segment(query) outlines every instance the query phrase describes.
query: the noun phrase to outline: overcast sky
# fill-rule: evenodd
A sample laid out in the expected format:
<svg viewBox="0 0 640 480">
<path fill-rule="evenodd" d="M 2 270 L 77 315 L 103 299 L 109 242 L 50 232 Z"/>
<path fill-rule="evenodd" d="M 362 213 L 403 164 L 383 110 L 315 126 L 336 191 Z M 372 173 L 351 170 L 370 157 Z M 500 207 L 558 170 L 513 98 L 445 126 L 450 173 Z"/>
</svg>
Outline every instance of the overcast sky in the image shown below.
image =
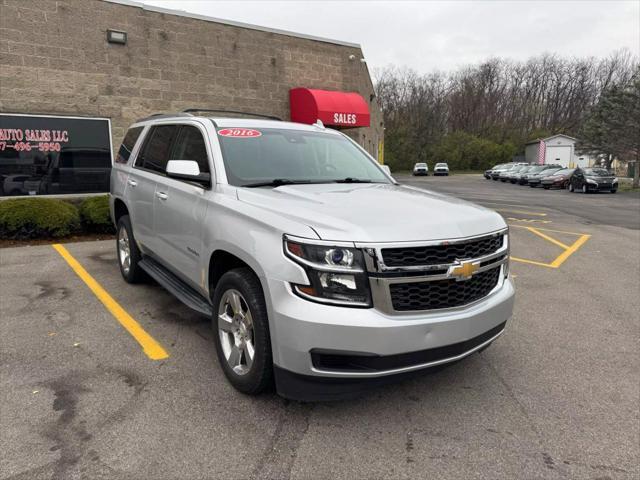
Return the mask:
<svg viewBox="0 0 640 480">
<path fill-rule="evenodd" d="M 451 69 L 497 56 L 520 60 L 546 52 L 553 52 L 568 56 L 606 56 L 624 47 L 640 56 L 640 0 L 622 1 L 509 1 L 486 0 L 470 1 L 231 1 L 205 0 L 143 0 L 144 3 L 206 15 L 361 44 L 369 66 L 373 69 L 391 64 L 410 67 L 420 72 Z"/>
</svg>

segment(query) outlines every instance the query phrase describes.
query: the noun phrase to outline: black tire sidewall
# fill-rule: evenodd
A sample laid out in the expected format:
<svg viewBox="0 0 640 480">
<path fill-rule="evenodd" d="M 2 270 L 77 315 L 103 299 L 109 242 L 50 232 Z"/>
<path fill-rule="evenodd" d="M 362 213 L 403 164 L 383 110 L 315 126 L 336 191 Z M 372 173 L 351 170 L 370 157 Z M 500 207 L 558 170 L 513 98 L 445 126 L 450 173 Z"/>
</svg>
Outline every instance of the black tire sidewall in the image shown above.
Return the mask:
<svg viewBox="0 0 640 480">
<path fill-rule="evenodd" d="M 213 297 L 213 305 L 212 326 L 217 356 L 221 367 L 227 378 L 236 389 L 247 394 L 256 394 L 271 386 L 273 377 L 273 370 L 271 344 L 267 310 L 261 285 L 259 280 L 250 268 L 238 268 L 227 272 L 220 279 L 216 287 Z M 225 292 L 230 289 L 238 290 L 242 295 L 250 308 L 253 324 L 255 357 L 250 371 L 244 375 L 237 375 L 228 364 L 222 350 L 218 328 L 218 311 L 220 302 Z"/>
</svg>

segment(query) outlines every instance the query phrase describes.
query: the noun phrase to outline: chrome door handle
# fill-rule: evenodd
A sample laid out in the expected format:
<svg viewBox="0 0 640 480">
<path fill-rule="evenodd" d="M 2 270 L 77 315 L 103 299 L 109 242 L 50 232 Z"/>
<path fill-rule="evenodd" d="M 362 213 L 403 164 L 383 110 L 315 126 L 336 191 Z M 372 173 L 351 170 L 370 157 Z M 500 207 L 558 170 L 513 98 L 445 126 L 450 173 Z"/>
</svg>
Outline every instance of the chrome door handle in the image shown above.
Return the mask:
<svg viewBox="0 0 640 480">
<path fill-rule="evenodd" d="M 156 196 L 161 200 L 166 200 L 168 199 L 168 195 L 166 193 L 162 192 L 156 192 Z"/>
<path fill-rule="evenodd" d="M 131 187 L 135 187 L 137 186 L 137 182 L 135 180 L 129 179 L 128 178 L 127 182 Z"/>
</svg>

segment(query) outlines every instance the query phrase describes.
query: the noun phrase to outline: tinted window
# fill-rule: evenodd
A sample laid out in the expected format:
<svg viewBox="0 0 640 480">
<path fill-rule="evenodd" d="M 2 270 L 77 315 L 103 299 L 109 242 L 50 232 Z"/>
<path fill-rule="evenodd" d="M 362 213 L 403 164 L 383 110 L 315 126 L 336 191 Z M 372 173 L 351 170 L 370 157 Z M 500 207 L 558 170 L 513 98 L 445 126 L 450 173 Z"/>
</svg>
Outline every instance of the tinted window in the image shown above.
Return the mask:
<svg viewBox="0 0 640 480">
<path fill-rule="evenodd" d="M 179 126 L 171 125 L 160 125 L 152 128 L 148 135 L 141 152 L 136 161 L 135 165 L 142 168 L 160 173 L 165 173 L 167 161 L 169 160 L 169 154 Z"/>
<path fill-rule="evenodd" d="M 58 116 L 31 116 L 0 114 L 0 195 L 23 195 L 66 194 L 109 191 L 109 183 L 111 164 L 111 144 L 108 119 L 77 118 Z"/>
<path fill-rule="evenodd" d="M 115 161 L 118 163 L 127 163 L 130 157 L 133 148 L 143 129 L 143 127 L 136 127 L 128 130 L 128 131 L 117 154 Z"/>
<path fill-rule="evenodd" d="M 209 166 L 207 156 L 207 152 L 203 136 L 197 127 L 190 126 L 183 126 L 181 128 L 170 159 L 173 160 L 192 160 L 197 162 L 202 173 L 209 173 Z"/>
</svg>

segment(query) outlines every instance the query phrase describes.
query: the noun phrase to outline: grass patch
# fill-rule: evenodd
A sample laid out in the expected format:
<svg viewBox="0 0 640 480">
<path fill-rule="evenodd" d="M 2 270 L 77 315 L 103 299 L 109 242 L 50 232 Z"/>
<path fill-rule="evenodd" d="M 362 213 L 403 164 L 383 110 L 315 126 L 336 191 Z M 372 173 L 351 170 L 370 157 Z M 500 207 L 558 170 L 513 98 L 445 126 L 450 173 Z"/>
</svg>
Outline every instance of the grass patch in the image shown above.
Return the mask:
<svg viewBox="0 0 640 480">
<path fill-rule="evenodd" d="M 618 191 L 623 192 L 640 192 L 640 187 L 638 187 L 634 188 L 632 183 L 630 182 L 623 182 L 619 183 Z"/>
</svg>

